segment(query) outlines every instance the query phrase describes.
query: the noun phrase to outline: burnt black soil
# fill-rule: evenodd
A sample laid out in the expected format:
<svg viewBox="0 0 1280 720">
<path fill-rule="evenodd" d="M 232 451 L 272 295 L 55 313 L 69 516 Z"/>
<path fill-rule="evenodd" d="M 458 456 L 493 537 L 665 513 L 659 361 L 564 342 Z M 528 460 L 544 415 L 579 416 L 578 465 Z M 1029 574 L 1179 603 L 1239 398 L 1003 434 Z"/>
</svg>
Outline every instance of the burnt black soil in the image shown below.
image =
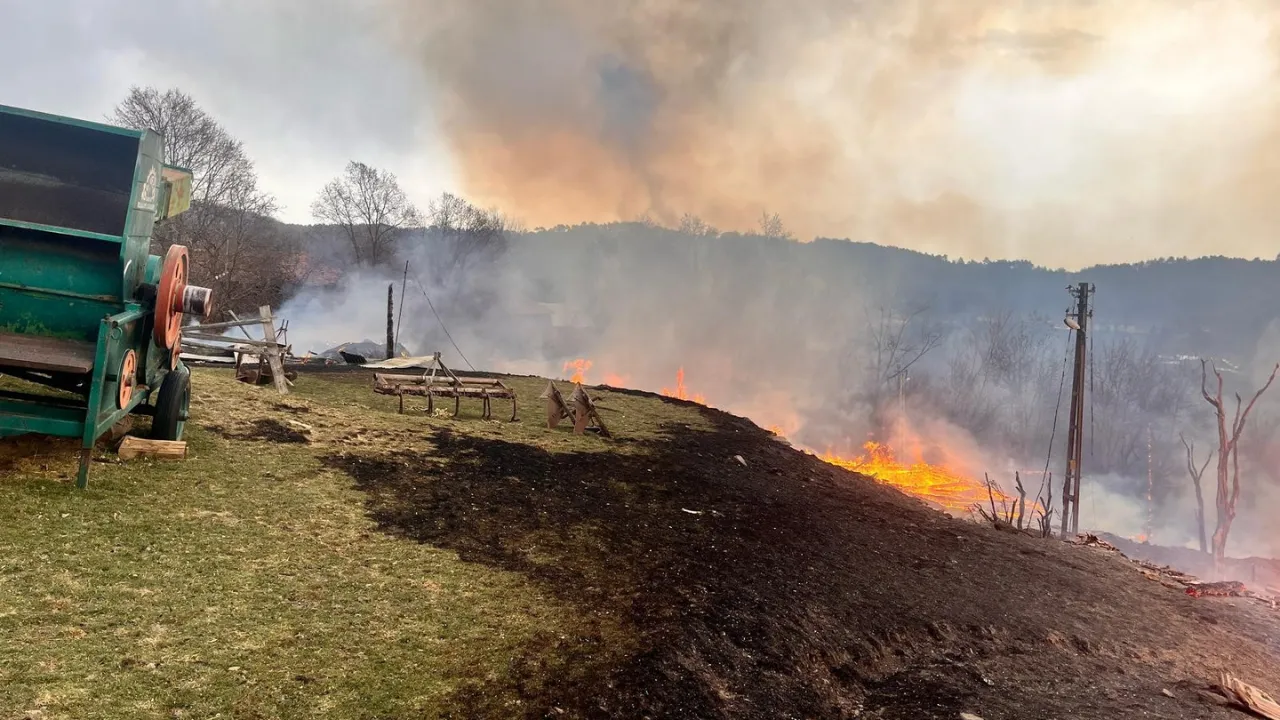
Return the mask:
<svg viewBox="0 0 1280 720">
<path fill-rule="evenodd" d="M 1234 580 L 1242 582 L 1251 590 L 1269 595 L 1280 594 L 1280 560 L 1257 557 L 1235 558 L 1227 556 L 1220 569 L 1215 570 L 1211 555 L 1188 548 L 1164 546 L 1135 541 L 1105 533 L 1098 533 L 1098 537 L 1115 546 L 1128 557 L 1159 565 L 1168 566 L 1205 580 Z"/>
<path fill-rule="evenodd" d="M 509 676 L 489 681 L 519 687 L 524 703 L 518 711 L 490 706 L 484 685 L 470 687 L 456 700 L 477 717 L 716 718 L 958 718 L 963 711 L 988 719 L 1231 718 L 1238 714 L 1206 700 L 1205 689 L 1222 668 L 1273 692 L 1280 689 L 1280 627 L 1275 612 L 1237 599 L 1195 599 L 1144 578 L 1118 556 L 952 520 L 894 491 L 786 447 L 747 421 L 705 409 L 714 431 L 667 426 L 663 440 L 629 445 L 626 453 L 551 454 L 534 447 L 440 430 L 433 437 L 436 452 L 327 456 L 325 463 L 348 472 L 367 495 L 369 511 L 384 531 L 458 552 L 463 559 L 519 573 L 600 621 L 600 631 L 554 640 L 512 660 Z M 606 628 L 626 628 L 630 643 L 615 643 Z M 568 672 L 544 664 L 552 654 L 568 664 Z"/>
<path fill-rule="evenodd" d="M 253 440 L 287 444 L 296 443 L 306 443 L 310 441 L 306 434 L 275 419 L 266 418 L 252 420 L 246 429 L 235 431 L 228 430 L 222 426 L 214 425 L 206 426 L 209 430 L 225 438 L 237 440 Z"/>
</svg>

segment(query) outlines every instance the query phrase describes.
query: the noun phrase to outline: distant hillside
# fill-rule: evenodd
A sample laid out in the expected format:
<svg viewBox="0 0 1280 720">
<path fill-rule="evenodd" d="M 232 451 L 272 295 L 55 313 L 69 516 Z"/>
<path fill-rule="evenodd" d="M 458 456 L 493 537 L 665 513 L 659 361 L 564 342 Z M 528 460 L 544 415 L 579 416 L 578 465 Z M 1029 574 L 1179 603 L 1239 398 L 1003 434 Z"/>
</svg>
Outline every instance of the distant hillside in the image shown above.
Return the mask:
<svg viewBox="0 0 1280 720">
<path fill-rule="evenodd" d="M 527 272 L 580 261 L 594 278 L 610 264 L 621 263 L 656 280 L 676 279 L 689 284 L 711 283 L 718 287 L 744 284 L 780 285 L 779 290 L 818 296 L 824 302 L 897 304 L 929 301 L 933 312 L 943 317 L 974 317 L 1005 310 L 1059 319 L 1070 301 L 1066 286 L 1086 280 L 1097 285 L 1096 318 L 1098 330 L 1153 333 L 1167 351 L 1203 352 L 1208 345 L 1220 354 L 1251 355 L 1258 336 L 1280 313 L 1280 264 L 1273 260 L 1246 260 L 1218 257 L 1194 259 L 1162 259 L 1135 265 L 1097 266 L 1077 273 L 1041 268 L 1024 261 L 957 260 L 863 242 L 821 239 L 808 243 L 733 234 L 697 238 L 661 229 L 632 224 L 562 228 L 514 236 L 510 253 L 519 258 L 515 266 Z M 543 299 L 556 298 L 556 291 L 548 289 Z"/>
<path fill-rule="evenodd" d="M 679 284 L 676 295 L 701 287 L 712 300 L 776 294 L 836 308 L 928 305 L 934 319 L 958 323 L 999 312 L 1041 316 L 1057 323 L 1070 301 L 1066 287 L 1085 280 L 1097 285 L 1095 327 L 1100 337 L 1117 332 L 1143 335 L 1165 353 L 1231 356 L 1247 362 L 1257 350 L 1258 339 L 1280 312 L 1280 262 L 1219 257 L 1157 259 L 1139 264 L 1096 266 L 1076 273 L 1039 267 L 1025 261 L 954 259 L 870 243 L 826 238 L 807 243 L 732 233 L 701 237 L 637 223 L 561 227 L 509 234 L 505 253 L 468 268 L 453 283 L 474 288 L 501 277 L 505 284 L 503 309 L 526 315 L 531 304 L 599 307 L 620 290 L 612 274 L 623 270 L 635 292 L 647 285 L 669 294 L 667 283 Z M 345 239 L 337 227 L 282 225 L 303 250 L 298 266 L 311 286 L 332 286 L 354 268 Z M 419 274 L 425 266 L 441 266 L 439 244 L 427 230 L 409 232 L 386 272 L 391 279 L 407 258 Z M 572 292 L 563 285 L 572 277 L 580 281 Z"/>
</svg>

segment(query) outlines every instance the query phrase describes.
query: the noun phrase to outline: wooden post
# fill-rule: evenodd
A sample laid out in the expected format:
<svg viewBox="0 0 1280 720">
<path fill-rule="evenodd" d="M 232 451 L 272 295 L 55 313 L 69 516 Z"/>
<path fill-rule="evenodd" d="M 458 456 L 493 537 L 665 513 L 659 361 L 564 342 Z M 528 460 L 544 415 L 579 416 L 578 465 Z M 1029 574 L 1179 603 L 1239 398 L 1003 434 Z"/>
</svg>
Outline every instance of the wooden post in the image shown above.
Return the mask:
<svg viewBox="0 0 1280 720">
<path fill-rule="evenodd" d="M 1078 534 L 1081 469 L 1083 450 L 1083 428 L 1086 382 L 1086 370 L 1089 322 L 1091 315 L 1089 300 L 1094 288 L 1090 283 L 1082 282 L 1069 290 L 1077 302 L 1076 310 L 1067 317 L 1075 320 L 1076 343 L 1073 373 L 1067 449 L 1066 470 L 1063 487 L 1062 525 L 1061 529 L 1063 540 Z"/>
<path fill-rule="evenodd" d="M 392 359 L 395 355 L 395 337 L 394 314 L 394 297 L 393 292 L 394 288 L 394 284 L 388 284 L 387 306 L 386 349 L 386 359 Z"/>
<path fill-rule="evenodd" d="M 270 343 L 266 348 L 267 357 L 275 386 L 280 394 L 288 394 L 288 386 L 281 358 L 270 306 L 265 305 L 260 307 L 260 314 L 264 331 L 264 339 Z"/>
</svg>

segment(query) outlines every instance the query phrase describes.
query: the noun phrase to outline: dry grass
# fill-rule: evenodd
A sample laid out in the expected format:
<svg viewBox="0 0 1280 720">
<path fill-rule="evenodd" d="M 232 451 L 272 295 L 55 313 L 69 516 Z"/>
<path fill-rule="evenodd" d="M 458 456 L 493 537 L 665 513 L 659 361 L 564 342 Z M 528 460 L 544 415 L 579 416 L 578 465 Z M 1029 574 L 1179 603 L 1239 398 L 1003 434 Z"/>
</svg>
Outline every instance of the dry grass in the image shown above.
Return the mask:
<svg viewBox="0 0 1280 720">
<path fill-rule="evenodd" d="M 518 575 L 458 559 L 456 554 L 376 532 L 366 513 L 364 497 L 344 474 L 322 468 L 317 458 L 337 452 L 377 453 L 392 448 L 430 449 L 427 438 L 435 427 L 533 445 L 548 451 L 629 451 L 630 444 L 542 428 L 539 395 L 546 381 L 514 379 L 523 402 L 523 423 L 478 420 L 478 402 L 463 402 L 463 418 L 424 417 L 422 400 L 407 401 L 411 413 L 396 415 L 396 399 L 372 394 L 368 375 L 304 375 L 287 398 L 234 382 L 226 371 L 196 370 L 192 422 L 188 424 L 189 459 L 181 463 L 139 461 L 123 465 L 100 453 L 86 493 L 73 490 L 75 442 L 23 439 L 0 440 L 0 717 L 76 718 L 273 717 L 435 717 L 449 712 L 454 697 L 472 687 L 501 688 L 514 660 L 575 632 L 580 611 L 550 597 Z M 622 438 L 649 438 L 661 422 L 704 422 L 692 408 L 619 394 L 600 393 L 605 419 Z M 302 443 L 239 439 L 261 434 L 264 418 L 301 435 Z M 518 693 L 513 689 L 493 702 L 518 714 Z"/>
</svg>

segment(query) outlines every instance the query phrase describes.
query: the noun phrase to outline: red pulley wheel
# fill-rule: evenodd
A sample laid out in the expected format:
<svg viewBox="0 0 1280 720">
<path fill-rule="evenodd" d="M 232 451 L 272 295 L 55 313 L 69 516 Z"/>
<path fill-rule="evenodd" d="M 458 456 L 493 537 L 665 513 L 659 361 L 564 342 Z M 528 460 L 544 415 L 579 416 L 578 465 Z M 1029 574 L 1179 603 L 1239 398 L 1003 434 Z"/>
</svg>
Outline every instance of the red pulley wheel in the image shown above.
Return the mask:
<svg viewBox="0 0 1280 720">
<path fill-rule="evenodd" d="M 137 356 L 134 350 L 130 349 L 126 353 L 121 363 L 118 382 L 118 407 L 123 409 L 129 405 L 136 384 Z"/>
<path fill-rule="evenodd" d="M 188 260 L 187 248 L 180 245 L 171 245 L 166 253 L 161 273 L 156 299 L 154 325 L 154 338 L 157 345 L 176 352 L 182 324 L 182 302 L 187 282 Z"/>
</svg>

